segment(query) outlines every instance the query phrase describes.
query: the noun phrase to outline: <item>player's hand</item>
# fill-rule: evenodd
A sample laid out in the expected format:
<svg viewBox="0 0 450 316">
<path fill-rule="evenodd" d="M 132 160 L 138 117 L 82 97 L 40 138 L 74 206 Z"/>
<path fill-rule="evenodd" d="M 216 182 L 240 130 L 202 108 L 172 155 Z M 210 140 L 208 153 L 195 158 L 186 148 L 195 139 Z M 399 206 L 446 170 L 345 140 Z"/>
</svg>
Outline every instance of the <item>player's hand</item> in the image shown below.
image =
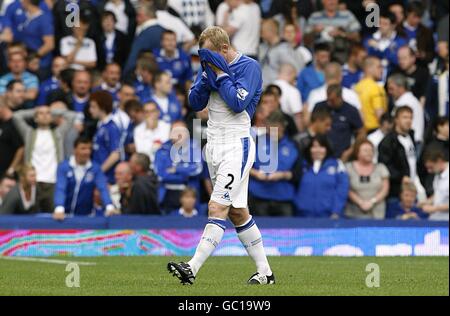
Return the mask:
<svg viewBox="0 0 450 316">
<path fill-rule="evenodd" d="M 54 220 L 59 221 L 63 221 L 65 218 L 65 213 L 55 212 L 54 212 L 52 216 Z"/>
</svg>

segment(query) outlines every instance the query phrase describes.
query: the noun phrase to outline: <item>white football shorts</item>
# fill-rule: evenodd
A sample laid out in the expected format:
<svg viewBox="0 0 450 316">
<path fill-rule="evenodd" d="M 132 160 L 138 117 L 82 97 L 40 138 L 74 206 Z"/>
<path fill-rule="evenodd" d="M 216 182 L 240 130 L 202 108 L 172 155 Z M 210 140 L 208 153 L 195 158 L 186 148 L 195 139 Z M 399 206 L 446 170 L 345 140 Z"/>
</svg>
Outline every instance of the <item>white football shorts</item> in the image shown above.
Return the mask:
<svg viewBox="0 0 450 316">
<path fill-rule="evenodd" d="M 211 196 L 211 200 L 225 206 L 231 206 L 235 208 L 248 208 L 248 196 L 249 174 L 255 160 L 256 147 L 252 137 L 246 137 L 230 143 L 207 143 L 205 151 L 205 156 L 213 186 L 213 192 Z"/>
</svg>

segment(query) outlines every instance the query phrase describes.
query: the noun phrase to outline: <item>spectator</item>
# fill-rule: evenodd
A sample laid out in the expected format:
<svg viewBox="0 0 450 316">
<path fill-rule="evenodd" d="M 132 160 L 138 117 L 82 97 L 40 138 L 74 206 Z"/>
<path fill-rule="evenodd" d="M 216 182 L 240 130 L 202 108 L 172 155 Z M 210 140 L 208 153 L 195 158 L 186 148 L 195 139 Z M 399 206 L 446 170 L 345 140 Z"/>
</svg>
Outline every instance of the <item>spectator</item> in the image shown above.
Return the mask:
<svg viewBox="0 0 450 316">
<path fill-rule="evenodd" d="M 310 146 L 306 150 L 305 161 L 302 176 L 297 194 L 295 195 L 294 200 L 297 210 L 297 215 L 304 217 L 321 218 L 330 218 L 335 219 L 342 216 L 348 196 L 349 188 L 349 180 L 344 165 L 338 160 L 333 157 L 331 146 L 328 141 L 326 136 L 322 135 L 318 135 L 312 139 Z M 327 191 L 327 194 L 322 194 Z"/>
<path fill-rule="evenodd" d="M 302 112 L 303 108 L 302 99 L 300 93 L 295 84 L 296 78 L 296 70 L 294 66 L 289 64 L 283 64 L 280 68 L 278 79 L 273 83 L 278 86 L 279 86 L 282 91 L 280 101 L 282 112 L 289 115 L 294 119 L 297 126 L 298 130 L 303 130 L 303 119 Z"/>
<path fill-rule="evenodd" d="M 249 204 L 255 215 L 264 216 L 293 216 L 293 210 L 292 203 L 295 192 L 294 178 L 299 174 L 295 174 L 296 164 L 300 157 L 295 144 L 285 133 L 287 123 L 283 115 L 280 111 L 276 111 L 269 116 L 267 120 L 267 127 L 276 129 L 278 133 L 270 133 L 257 138 L 257 143 L 261 144 L 262 148 L 265 148 L 264 153 L 258 150 L 256 154 L 256 160 L 254 165 L 250 172 L 251 176 L 249 190 L 251 196 Z M 278 147 L 273 146 L 275 141 L 278 145 Z M 274 152 L 275 147 L 278 151 Z M 276 162 L 276 166 L 272 165 Z"/>
<path fill-rule="evenodd" d="M 110 190 L 111 194 L 117 189 L 119 196 L 119 204 L 117 204 L 117 208 L 121 210 L 119 211 L 124 214 L 125 210 L 127 211 L 133 211 L 129 207 L 129 201 L 131 196 L 131 192 L 133 184 L 133 178 L 130 166 L 128 162 L 119 162 L 114 169 L 115 185 L 111 186 Z"/>
<path fill-rule="evenodd" d="M 134 35 L 136 28 L 136 13 L 135 9 L 130 0 L 100 0 L 98 7 L 101 8 L 102 17 L 105 17 L 105 12 L 111 12 L 114 17 L 114 24 L 116 29 L 120 32 L 128 37 L 128 39 L 132 39 Z M 119 63 L 122 65 L 124 63 Z M 110 14 L 107 15 L 111 16 Z"/>
<path fill-rule="evenodd" d="M 219 7 L 217 15 L 219 15 L 219 9 L 224 11 L 222 18 L 216 20 L 216 24 L 222 27 L 228 34 L 231 39 L 231 43 L 239 52 L 255 59 L 257 58 L 260 39 L 259 39 L 261 23 L 261 11 L 258 5 L 252 0 L 231 0 L 223 2 Z"/>
<path fill-rule="evenodd" d="M 327 88 L 331 85 L 342 85 L 343 77 L 342 69 L 341 65 L 335 62 L 332 62 L 326 65 L 324 75 L 325 73 L 325 84 L 313 90 L 312 90 L 306 103 L 308 105 L 304 116 L 307 123 L 309 120 L 309 115 L 313 112 L 316 105 L 323 102 L 327 100 Z M 353 90 L 343 87 L 342 90 L 343 100 L 347 103 L 355 107 L 359 112 L 361 109 L 361 104 L 358 96 Z"/>
<path fill-rule="evenodd" d="M 181 194 L 180 199 L 180 203 L 181 207 L 177 210 L 171 211 L 170 215 L 178 216 L 182 216 L 185 218 L 191 218 L 196 217 L 200 214 L 199 213 L 195 207 L 197 198 L 197 193 L 195 189 L 187 187 Z"/>
<path fill-rule="evenodd" d="M 271 114 L 276 111 L 281 109 L 280 99 L 281 97 L 281 89 L 277 86 L 271 85 L 267 87 L 266 91 L 263 92 L 260 103 L 261 110 L 261 114 L 264 113 L 263 121 Z M 295 122 L 290 115 L 283 113 L 284 117 L 287 122 L 286 132 L 291 138 L 298 134 L 297 126 Z M 265 122 L 259 122 L 261 123 L 258 127 L 265 127 Z"/>
<path fill-rule="evenodd" d="M 11 176 L 5 176 L 1 178 L 0 179 L 0 209 L 3 202 L 3 200 L 6 196 L 17 183 L 15 178 Z"/>
<path fill-rule="evenodd" d="M 380 120 L 383 114 L 387 112 L 388 109 L 386 92 L 384 88 L 377 83 L 382 77 L 383 70 L 380 59 L 376 57 L 368 56 L 364 62 L 364 77 L 354 88 L 361 101 L 362 110 L 362 115 L 364 118 L 364 122 L 366 130 L 369 134 L 380 127 Z"/>
<path fill-rule="evenodd" d="M 428 90 L 425 107 L 426 112 L 428 116 L 432 119 L 442 116 L 449 117 L 449 86 L 449 62 L 448 51 L 447 56 L 445 62 L 445 68 L 441 73 L 434 75 L 429 85 Z"/>
<path fill-rule="evenodd" d="M 300 45 L 297 26 L 295 24 L 287 23 L 283 29 L 283 40 L 289 43 L 294 50 L 296 54 L 296 67 L 299 71 L 303 70 L 305 66 L 309 64 L 312 61 L 313 57 L 309 49 L 302 45 Z"/>
<path fill-rule="evenodd" d="M 316 44 L 314 50 L 314 59 L 312 64 L 301 71 L 297 79 L 297 87 L 299 90 L 303 99 L 304 100 L 308 100 L 310 92 L 315 89 L 321 86 L 325 83 L 325 78 L 324 73 L 326 65 L 330 62 L 330 49 L 328 45 L 324 44 Z"/>
<path fill-rule="evenodd" d="M 159 69 L 158 65 L 153 55 L 143 54 L 138 58 L 136 65 L 136 78 L 134 82 L 134 86 L 136 95 L 141 102 L 145 102 L 151 99 L 152 92 L 151 87 L 153 83 L 153 79 L 154 75 Z"/>
<path fill-rule="evenodd" d="M 25 9 L 26 4 L 19 0 L 13 0 L 7 7 L 4 13 L 3 21 L 4 25 L 4 35 L 5 41 L 9 43 L 13 41 L 20 42 L 24 42 L 24 29 L 23 27 L 28 18 Z M 46 14 L 50 12 L 49 7 L 45 0 L 39 3 L 39 8 Z M 53 20 L 46 20 L 51 24 Z M 52 17 L 50 14 L 49 16 L 51 19 Z"/>
<path fill-rule="evenodd" d="M 139 55 L 142 51 L 151 51 L 160 47 L 160 42 L 161 36 L 164 30 L 159 24 L 156 18 L 156 12 L 154 3 L 150 1 L 141 1 L 137 10 L 136 20 L 138 25 L 136 29 L 136 34 L 134 38 L 128 58 L 124 68 L 124 75 L 131 73 L 134 69 Z"/>
<path fill-rule="evenodd" d="M 409 42 L 409 45 L 416 53 L 418 63 L 425 66 L 434 60 L 435 44 L 432 31 L 422 24 L 422 20 L 425 10 L 423 3 L 420 1 L 410 1 L 407 6 L 406 11 L 406 18 L 400 26 L 400 31 L 407 35 L 405 36 Z"/>
<path fill-rule="evenodd" d="M 373 162 L 374 158 L 374 145 L 368 140 L 364 140 L 355 145 L 353 155 L 354 161 L 350 162 L 346 165 L 349 176 L 350 185 L 349 202 L 346 207 L 345 214 L 348 218 L 363 219 L 385 219 L 386 209 L 385 199 L 389 192 L 389 172 L 385 165 Z"/>
<path fill-rule="evenodd" d="M 88 69 L 92 69 L 96 67 L 98 59 L 97 58 L 97 50 L 95 41 L 92 39 L 87 37 L 87 33 L 89 28 L 90 22 L 89 18 L 83 15 L 80 15 L 79 25 L 72 28 L 72 35 L 67 36 L 62 38 L 60 42 L 60 50 L 61 56 L 65 57 L 67 62 L 72 67 L 79 70 Z"/>
<path fill-rule="evenodd" d="M 66 36 L 73 35 L 73 25 L 76 21 L 73 15 L 74 10 L 72 9 L 68 10 L 67 2 L 64 0 L 56 0 L 52 8 L 55 26 L 55 40 L 58 44 Z M 77 0 L 76 4 L 78 5 L 77 10 L 79 14 L 80 20 L 89 21 L 89 27 L 87 31 L 87 36 L 94 39 L 98 42 L 98 37 L 101 33 L 101 20 L 96 7 L 97 1 L 81 0 Z M 66 22 L 70 20 L 70 24 Z M 61 50 L 58 54 L 62 54 Z"/>
<path fill-rule="evenodd" d="M 108 191 L 107 180 L 99 165 L 91 160 L 92 150 L 92 141 L 88 138 L 84 137 L 80 137 L 75 141 L 74 148 L 74 155 L 59 164 L 57 174 L 57 179 L 54 198 L 54 202 L 55 208 L 53 214 L 54 220 L 64 220 L 67 215 L 83 216 L 92 214 L 94 209 L 94 190 L 97 189 L 101 197 L 102 203 L 106 208 L 105 217 L 117 213 L 113 205 Z"/>
<path fill-rule="evenodd" d="M 353 44 L 350 50 L 349 58 L 342 68 L 342 74 L 343 78 L 342 81 L 342 85 L 346 88 L 351 89 L 362 79 L 364 74 L 363 69 L 364 61 L 367 56 L 367 52 L 363 45 L 359 44 Z"/>
<path fill-rule="evenodd" d="M 365 39 L 364 43 L 369 55 L 380 58 L 384 71 L 384 75 L 380 80 L 383 78 L 398 65 L 398 60 L 397 56 L 399 48 L 409 44 L 406 39 L 400 36 L 396 30 L 396 18 L 391 12 L 383 12 L 380 17 L 380 25 L 379 30 L 372 35 L 372 36 Z"/>
<path fill-rule="evenodd" d="M 281 39 L 279 33 L 279 26 L 278 22 L 272 19 L 262 21 L 261 32 L 262 44 L 260 45 L 259 52 L 259 57 L 258 59 L 261 65 L 263 77 L 263 84 L 266 86 L 276 80 L 278 74 L 282 64 L 290 63 L 288 64 L 296 65 L 296 57 L 295 52 L 290 45 Z"/>
<path fill-rule="evenodd" d="M 18 80 L 22 81 L 25 86 L 25 100 L 29 103 L 33 102 L 37 96 L 39 83 L 38 78 L 34 75 L 26 71 L 26 63 L 25 56 L 21 53 L 8 54 L 8 67 L 10 72 L 0 78 L 0 95 L 3 95 L 6 91 L 6 87 L 10 81 L 14 80 Z"/>
<path fill-rule="evenodd" d="M 100 46 L 96 48 L 100 52 L 98 55 L 98 65 L 101 70 L 108 64 L 115 63 L 119 65 L 124 65 L 129 51 L 129 37 L 118 28 L 128 27 L 128 20 L 124 21 L 120 24 L 118 22 L 115 13 L 108 11 L 103 11 L 101 18 L 102 33 L 100 36 Z M 116 8 L 120 11 L 121 4 L 125 3 L 125 6 L 130 1 L 115 0 L 107 2 L 106 7 Z M 128 18 L 125 14 L 121 18 Z"/>
<path fill-rule="evenodd" d="M 299 147 L 300 154 L 303 155 L 305 154 L 305 150 L 309 147 L 313 138 L 318 135 L 323 135 L 328 134 L 332 127 L 332 116 L 330 112 L 325 108 L 320 108 L 322 109 L 317 109 L 312 113 L 311 118 L 311 122 L 305 132 L 302 133 L 296 136 L 295 139 Z"/>
<path fill-rule="evenodd" d="M 405 19 L 405 10 L 404 6 L 400 3 L 395 3 L 395 2 L 390 5 L 389 6 L 388 10 L 396 17 L 396 25 L 401 25 Z"/>
<path fill-rule="evenodd" d="M 322 0 L 323 7 L 323 11 L 314 12 L 309 18 L 307 23 L 307 27 L 305 31 L 306 35 L 310 37 L 315 41 L 332 43 L 337 38 L 347 41 L 359 41 L 359 32 L 361 29 L 361 25 L 352 13 L 347 10 L 339 10 L 339 0 Z"/>
<path fill-rule="evenodd" d="M 120 91 L 121 85 L 120 79 L 121 77 L 121 66 L 116 63 L 111 63 L 106 65 L 103 71 L 102 76 L 102 83 L 98 86 L 93 88 L 93 92 L 100 90 L 109 92 L 113 98 L 113 101 L 116 102 L 118 101 L 118 92 Z"/>
<path fill-rule="evenodd" d="M 152 100 L 157 104 L 160 114 L 160 119 L 169 124 L 175 121 L 182 119 L 181 107 L 175 94 L 173 90 L 172 78 L 170 74 L 162 71 L 155 74 L 153 80 L 153 84 L 154 92 L 152 96 Z"/>
<path fill-rule="evenodd" d="M 445 153 L 447 160 L 449 156 L 449 121 L 447 117 L 441 117 L 434 121 L 434 125 L 432 131 L 432 135 L 425 140 L 425 146 L 419 161 L 418 169 L 418 173 L 420 177 L 421 181 L 425 188 L 427 193 L 427 196 L 431 196 L 433 193 L 433 186 L 434 174 L 429 174 L 426 170 L 425 165 L 423 159 L 423 154 L 430 150 L 432 148 L 436 148 L 440 150 Z"/>
<path fill-rule="evenodd" d="M 52 61 L 51 72 L 51 77 L 40 83 L 39 89 L 39 93 L 35 103 L 37 105 L 43 105 L 48 104 L 47 99 L 51 92 L 57 90 L 60 86 L 60 79 L 61 81 L 60 75 L 61 71 L 67 67 L 66 59 L 60 56 L 56 56 Z"/>
<path fill-rule="evenodd" d="M 128 208 L 122 209 L 123 214 L 132 214 L 161 215 L 158 203 L 158 184 L 157 177 L 150 168 L 150 158 L 144 154 L 136 153 L 131 156 L 129 165 L 133 176 L 133 185 L 132 185 L 130 198 L 128 202 Z"/>
<path fill-rule="evenodd" d="M 193 33 L 180 17 L 172 14 L 169 10 L 167 0 L 160 0 L 156 2 L 157 6 L 156 14 L 158 22 L 164 29 L 169 30 L 175 32 L 176 36 L 176 42 L 181 45 L 183 45 L 183 50 L 189 51 L 196 42 L 194 33 Z"/>
<path fill-rule="evenodd" d="M 15 111 L 25 108 L 26 104 L 25 103 L 25 87 L 22 81 L 14 79 L 9 82 L 6 87 L 6 91 L 4 95 L 0 97 L 0 103 L 4 105 L 10 109 L 10 110 Z"/>
<path fill-rule="evenodd" d="M 118 101 L 117 100 L 118 105 L 114 107 L 113 114 L 113 121 L 115 122 L 121 133 L 121 160 L 124 160 L 128 161 L 130 154 L 134 152 L 129 146 L 133 143 L 133 132 L 135 127 L 135 123 L 130 116 L 130 114 L 127 110 L 127 105 L 129 102 L 134 103 L 133 108 L 138 108 L 141 112 L 142 108 L 141 102 L 137 101 L 134 88 L 131 84 L 123 83 L 117 95 Z"/>
<path fill-rule="evenodd" d="M 434 195 L 427 200 L 422 206 L 423 211 L 431 215 L 429 216 L 429 220 L 449 221 L 449 162 L 444 152 L 438 149 L 430 149 L 424 156 L 424 160 L 427 171 L 431 174 L 435 174 L 434 182 L 433 183 Z"/>
<path fill-rule="evenodd" d="M 161 148 L 156 153 L 154 162 L 156 173 L 160 181 L 159 198 L 161 208 L 164 214 L 180 207 L 180 199 L 181 193 L 187 186 L 191 186 L 195 188 L 199 186 L 199 176 L 202 171 L 202 165 L 199 145 L 194 140 L 190 140 L 186 126 L 184 122 L 179 121 L 173 123 L 170 135 L 170 140 L 163 144 Z"/>
<path fill-rule="evenodd" d="M 380 120 L 380 128 L 376 130 L 368 136 L 368 140 L 373 144 L 374 148 L 374 163 L 378 162 L 378 151 L 379 145 L 384 138 L 393 130 L 394 124 L 392 116 L 388 113 L 384 113 L 386 114 L 383 114 Z"/>
<path fill-rule="evenodd" d="M 160 70 L 171 73 L 173 84 L 182 86 L 189 90 L 192 84 L 193 73 L 191 63 L 191 57 L 186 54 L 181 48 L 177 48 L 176 33 L 172 31 L 163 31 L 161 42 L 161 49 L 157 49 L 153 51 Z"/>
<path fill-rule="evenodd" d="M 4 103 L 0 102 L 0 146 L 1 150 L 0 161 L 0 177 L 1 179 L 4 175 L 13 176 L 19 165 L 22 162 L 24 153 L 24 146 L 22 138 L 18 132 L 13 122 L 13 114 L 10 108 Z"/>
<path fill-rule="evenodd" d="M 110 184 L 114 184 L 114 169 L 120 158 L 120 144 L 121 134 L 119 129 L 112 119 L 113 103 L 112 97 L 108 92 L 102 91 L 98 91 L 91 94 L 90 99 L 90 105 L 89 110 L 93 118 L 99 121 L 94 139 L 93 161 L 101 166 L 101 169 L 105 174 Z"/>
<path fill-rule="evenodd" d="M 388 168 L 390 175 L 390 190 L 389 197 L 392 201 L 397 202 L 399 197 L 401 185 L 407 183 L 415 183 L 417 166 L 416 150 L 414 140 L 414 133 L 412 129 L 413 112 L 409 106 L 398 107 L 395 113 L 394 123 L 395 121 L 394 130 L 385 137 L 379 146 L 379 162 L 384 164 Z"/>
<path fill-rule="evenodd" d="M 36 213 L 39 209 L 37 202 L 37 195 L 36 172 L 35 168 L 29 165 L 24 165 L 19 172 L 19 181 L 6 195 L 0 208 L 0 214 L 6 214 L 23 215 Z"/>
<path fill-rule="evenodd" d="M 425 105 L 425 98 L 429 81 L 430 81 L 430 74 L 428 68 L 421 65 L 417 63 L 415 52 L 408 46 L 404 46 L 399 49 L 398 54 L 399 66 L 397 72 L 403 74 L 407 79 L 408 85 L 415 97 L 419 100 L 422 106 Z"/>
<path fill-rule="evenodd" d="M 394 110 L 400 107 L 405 106 L 410 107 L 413 112 L 413 121 L 414 139 L 418 150 L 417 151 L 419 154 L 423 143 L 424 132 L 425 126 L 425 118 L 423 108 L 419 101 L 408 89 L 408 85 L 406 77 L 400 74 L 395 74 L 388 78 L 388 88 L 389 94 L 392 98 L 395 106 Z"/>
<path fill-rule="evenodd" d="M 75 113 L 68 111 L 51 111 L 50 107 L 45 105 L 29 110 L 22 110 L 14 113 L 13 119 L 17 129 L 24 140 L 25 146 L 25 151 L 24 160 L 26 164 L 31 164 L 35 169 L 36 173 L 37 187 L 36 206 L 39 211 L 50 212 L 53 210 L 53 198 L 56 180 L 57 180 L 57 167 L 59 162 L 63 161 L 64 157 L 64 140 L 68 132 L 72 128 L 75 117 Z M 55 118 L 60 115 L 64 116 L 64 120 L 54 128 L 51 128 Z M 36 129 L 27 124 L 27 120 L 33 118 L 37 126 Z"/>
<path fill-rule="evenodd" d="M 126 156 L 127 157 L 136 152 L 134 141 L 134 132 L 135 128 L 141 124 L 144 120 L 144 114 L 142 105 L 139 101 L 135 99 L 131 99 L 125 103 L 124 108 L 125 112 L 129 118 L 130 122 L 128 126 L 127 133 L 125 140 L 125 145 L 124 143 Z"/>
<path fill-rule="evenodd" d="M 23 41 L 27 48 L 28 49 L 36 53 L 40 60 L 40 70 L 46 78 L 50 73 L 50 69 L 52 61 L 52 52 L 55 47 L 54 30 L 53 17 L 51 13 L 42 11 L 40 8 L 40 0 L 21 0 L 27 19 L 23 25 L 22 34 Z"/>
<path fill-rule="evenodd" d="M 352 139 L 360 140 L 364 138 L 366 135 L 361 117 L 358 111 L 354 107 L 343 101 L 342 94 L 342 87 L 339 85 L 330 85 L 327 90 L 327 101 L 318 104 L 315 108 L 319 109 L 323 108 L 329 110 L 333 120 L 332 127 L 328 135 L 336 158 L 338 158 L 346 162 L 349 158 L 353 150 Z"/>
<path fill-rule="evenodd" d="M 157 104 L 153 102 L 150 102 L 145 104 L 143 109 L 145 118 L 144 122 L 137 126 L 134 131 L 134 142 L 137 153 L 145 154 L 150 157 L 151 161 L 154 161 L 156 152 L 161 148 L 161 146 L 169 140 L 171 125 L 164 121 L 159 119 L 159 110 Z"/>
<path fill-rule="evenodd" d="M 403 220 L 415 220 L 424 219 L 428 218 L 428 214 L 424 213 L 422 209 L 417 205 L 417 189 L 415 185 L 411 183 L 407 183 L 402 185 L 400 195 L 400 201 L 392 205 L 388 211 L 387 218 L 393 218 Z"/>
</svg>

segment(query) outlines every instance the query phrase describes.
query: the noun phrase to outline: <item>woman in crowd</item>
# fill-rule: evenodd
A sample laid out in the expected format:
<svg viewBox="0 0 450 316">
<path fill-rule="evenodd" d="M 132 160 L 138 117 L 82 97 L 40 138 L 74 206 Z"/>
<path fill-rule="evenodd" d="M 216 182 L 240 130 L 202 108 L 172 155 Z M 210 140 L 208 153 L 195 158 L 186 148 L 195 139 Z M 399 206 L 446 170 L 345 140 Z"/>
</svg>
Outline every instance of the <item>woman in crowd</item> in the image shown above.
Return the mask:
<svg viewBox="0 0 450 316">
<path fill-rule="evenodd" d="M 355 145 L 353 155 L 354 161 L 350 162 L 346 165 L 350 181 L 349 201 L 345 211 L 345 215 L 350 218 L 359 219 L 384 219 L 386 211 L 385 199 L 389 191 L 389 172 L 385 165 L 380 163 L 374 163 L 374 145 L 368 140 L 364 140 Z"/>
<path fill-rule="evenodd" d="M 347 201 L 349 186 L 349 180 L 343 163 L 339 160 L 334 158 L 329 141 L 325 135 L 319 135 L 314 137 L 305 152 L 305 161 L 303 169 L 303 174 L 298 191 L 294 199 L 295 204 L 297 208 L 297 215 L 305 217 L 326 218 L 331 218 L 335 219 L 342 216 Z"/>
<path fill-rule="evenodd" d="M 36 172 L 33 166 L 29 165 L 24 165 L 21 169 L 19 173 L 19 181 L 17 185 L 11 189 L 11 191 L 6 195 L 0 208 L 0 214 L 11 214 L 18 215 L 36 213 Z"/>
</svg>

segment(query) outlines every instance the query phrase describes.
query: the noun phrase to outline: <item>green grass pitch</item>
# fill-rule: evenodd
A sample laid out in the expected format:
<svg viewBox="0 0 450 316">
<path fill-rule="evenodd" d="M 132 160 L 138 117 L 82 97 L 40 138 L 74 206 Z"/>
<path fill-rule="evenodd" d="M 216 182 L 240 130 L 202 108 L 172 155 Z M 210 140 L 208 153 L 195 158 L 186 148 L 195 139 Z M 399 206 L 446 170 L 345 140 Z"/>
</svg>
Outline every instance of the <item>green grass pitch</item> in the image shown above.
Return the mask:
<svg viewBox="0 0 450 316">
<path fill-rule="evenodd" d="M 329 295 L 449 295 L 449 259 L 437 257 L 379 258 L 370 257 L 350 258 L 326 257 L 273 257 L 269 258 L 277 279 L 277 284 L 270 286 L 248 286 L 246 281 L 254 271 L 253 263 L 246 257 L 211 257 L 198 275 L 195 284 L 191 286 L 183 286 L 166 269 L 167 262 L 171 260 L 179 261 L 187 258 L 151 257 L 99 257 L 95 258 L 51 258 L 79 262 L 96 262 L 91 266 L 80 266 L 80 287 L 67 288 L 66 279 L 70 272 L 66 272 L 66 265 L 40 262 L 28 262 L 0 259 L 0 295 L 129 295 L 192 296 L 279 296 L 292 295 L 296 296 Z M 370 263 L 377 263 L 380 269 L 380 288 L 367 288 L 366 281 L 368 274 L 365 267 Z"/>
</svg>

